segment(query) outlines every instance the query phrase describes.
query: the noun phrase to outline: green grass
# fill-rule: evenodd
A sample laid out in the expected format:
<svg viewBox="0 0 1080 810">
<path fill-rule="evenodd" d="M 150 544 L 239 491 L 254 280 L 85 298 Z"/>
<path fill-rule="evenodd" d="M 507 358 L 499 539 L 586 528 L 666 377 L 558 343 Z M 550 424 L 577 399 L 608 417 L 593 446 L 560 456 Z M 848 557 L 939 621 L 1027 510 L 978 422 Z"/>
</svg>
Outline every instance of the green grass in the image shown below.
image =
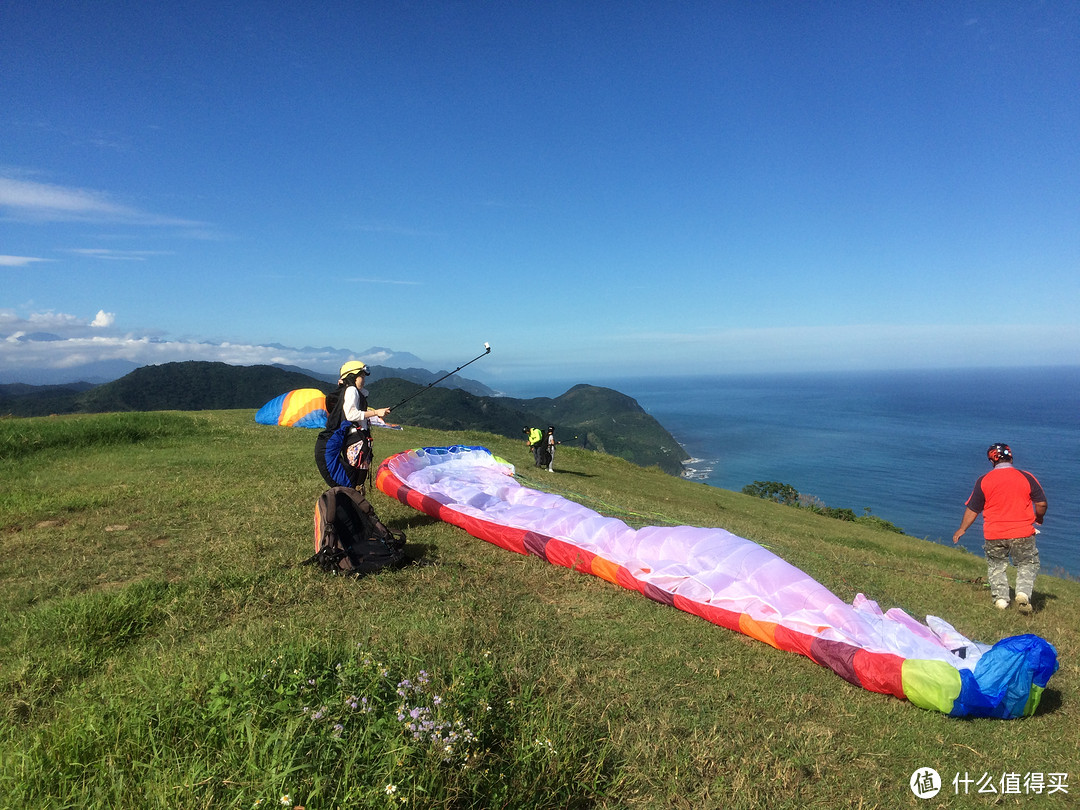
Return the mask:
<svg viewBox="0 0 1080 810">
<path fill-rule="evenodd" d="M 334 578 L 298 564 L 312 549 L 312 512 L 322 484 L 313 464 L 314 431 L 255 426 L 251 411 L 84 416 L 0 421 L 0 808 L 236 808 L 289 806 L 450 808 L 1067 807 L 1080 793 L 1080 583 L 1042 575 L 1037 582 L 1034 617 L 991 608 L 982 558 L 960 550 L 678 479 L 599 454 L 560 447 L 555 475 L 535 470 L 521 442 L 480 434 L 409 429 L 376 433 L 378 458 L 413 446 L 480 443 L 519 465 L 519 478 L 635 524 L 719 525 L 765 545 L 849 601 L 859 592 L 916 616 L 939 615 L 981 642 L 1033 631 L 1056 645 L 1061 666 L 1034 717 L 1017 721 L 957 720 L 853 687 L 821 667 L 593 578 L 495 548 L 375 493 L 372 500 L 384 522 L 407 531 L 411 548 L 435 564 L 354 580 Z M 953 795 L 952 777 L 1010 774 L 1068 773 L 1069 794 Z M 921 802 L 907 787 L 913 770 L 935 767 L 948 783 L 935 801 Z"/>
</svg>

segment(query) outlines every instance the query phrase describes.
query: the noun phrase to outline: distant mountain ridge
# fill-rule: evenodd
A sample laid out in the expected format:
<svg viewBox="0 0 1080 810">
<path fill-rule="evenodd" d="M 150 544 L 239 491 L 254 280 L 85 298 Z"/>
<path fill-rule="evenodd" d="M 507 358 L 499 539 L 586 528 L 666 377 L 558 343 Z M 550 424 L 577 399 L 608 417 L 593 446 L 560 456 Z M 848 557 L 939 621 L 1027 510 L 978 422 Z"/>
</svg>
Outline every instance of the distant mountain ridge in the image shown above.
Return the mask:
<svg viewBox="0 0 1080 810">
<path fill-rule="evenodd" d="M 426 369 L 417 367 L 399 368 L 368 364 L 371 374 L 368 381 L 369 385 L 379 380 L 392 377 L 406 380 L 424 385 L 432 384 L 450 372 L 446 371 L 432 372 Z M 478 381 L 455 375 L 439 385 L 449 388 L 458 388 L 480 396 L 498 396 L 499 392 Z M 335 386 L 338 378 L 336 373 L 321 373 L 298 367 L 278 364 L 272 366 L 290 372 L 305 374 L 330 386 Z"/>
<path fill-rule="evenodd" d="M 337 382 L 337 374 L 322 374 L 302 368 L 276 365 L 236 366 L 220 362 L 198 361 L 182 361 L 140 367 L 111 382 L 96 384 L 85 382 L 40 386 L 22 383 L 0 384 L 0 414 L 32 416 L 62 413 L 173 409 L 197 410 L 257 407 L 282 392 L 302 387 L 331 390 Z M 425 385 L 437 380 L 447 372 L 432 372 L 425 369 L 398 369 L 372 365 L 370 381 L 394 377 Z M 482 383 L 455 375 L 439 385 L 460 387 L 478 395 L 497 396 L 497 392 Z"/>
<path fill-rule="evenodd" d="M 16 385 L 47 386 L 56 387 L 86 384 L 97 385 L 117 379 L 139 368 L 139 364 L 126 360 L 102 360 L 83 363 L 72 369 L 37 368 L 22 369 L 17 375 L 8 374 L 3 376 L 13 381 L 6 383 L 0 383 L 0 390 L 7 386 Z"/>
<path fill-rule="evenodd" d="M 78 383 L 102 384 L 116 380 L 145 365 L 158 364 L 158 360 L 102 359 L 84 358 L 79 364 L 70 366 L 37 365 L 26 363 L 0 371 L 0 384 L 57 385 L 70 385 Z M 302 371 L 321 378 L 324 374 L 310 371 L 310 365 L 327 370 L 327 374 L 349 360 L 362 360 L 370 366 L 394 367 L 423 369 L 427 364 L 411 352 L 400 352 L 383 346 L 373 346 L 361 352 L 329 346 L 319 347 L 305 346 L 301 350 L 278 343 L 254 345 L 255 357 L 261 353 L 257 350 L 273 350 L 274 356 L 294 356 L 308 358 Z M 35 332 L 0 332 L 0 341 L 18 344 L 41 344 L 53 347 L 53 353 L 63 353 L 62 345 L 71 336 L 39 331 Z M 184 344 L 171 345 L 170 341 L 152 337 L 145 342 L 155 347 L 154 355 L 161 358 L 160 363 L 183 361 L 176 353 L 183 350 Z M 219 344 L 202 341 L 196 356 L 208 357 Z M 275 365 L 268 359 L 263 365 Z"/>
<path fill-rule="evenodd" d="M 563 443 L 616 455 L 642 466 L 656 466 L 678 476 L 688 455 L 669 433 L 632 398 L 611 389 L 579 384 L 556 398 L 516 399 L 497 395 L 481 383 L 452 377 L 435 387 L 427 387 L 445 373 L 419 369 L 385 369 L 375 366 L 368 386 L 373 407 L 391 407 L 414 395 L 418 395 L 394 411 L 390 420 L 404 424 L 453 431 L 477 430 L 522 439 L 522 427 L 554 425 L 556 438 Z M 34 387 L 20 384 L 0 385 L 0 413 L 18 416 L 126 411 L 257 409 L 274 397 L 298 387 L 331 391 L 337 379 L 273 366 L 233 366 L 220 362 L 188 361 L 141 367 L 119 379 L 88 388 L 83 385 Z M 487 395 L 449 386 L 463 382 L 486 389 Z M 401 373 L 420 379 L 402 379 Z"/>
</svg>

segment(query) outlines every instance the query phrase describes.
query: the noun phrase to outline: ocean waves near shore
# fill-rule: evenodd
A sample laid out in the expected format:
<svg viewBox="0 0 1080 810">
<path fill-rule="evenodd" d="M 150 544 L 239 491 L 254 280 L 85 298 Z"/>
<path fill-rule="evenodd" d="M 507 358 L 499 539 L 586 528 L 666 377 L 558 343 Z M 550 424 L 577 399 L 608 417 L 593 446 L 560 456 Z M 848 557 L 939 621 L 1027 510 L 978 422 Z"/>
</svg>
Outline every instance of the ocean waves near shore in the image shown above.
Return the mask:
<svg viewBox="0 0 1080 810">
<path fill-rule="evenodd" d="M 1080 447 L 1080 367 L 1026 369 L 919 371 L 627 379 L 602 382 L 633 397 L 677 439 L 692 457 L 685 465 L 685 477 L 735 491 L 756 480 L 780 481 L 833 507 L 870 512 L 901 527 L 908 534 L 950 544 L 975 478 L 990 468 L 984 453 L 990 443 L 1003 440 L 1012 446 L 1018 466 L 1033 472 L 1046 490 L 1050 508 L 1039 541 L 1044 573 L 1080 576 L 1080 544 L 1075 543 L 1075 530 L 1080 524 Z M 983 554 L 979 523 L 960 542 L 974 554 Z"/>
</svg>

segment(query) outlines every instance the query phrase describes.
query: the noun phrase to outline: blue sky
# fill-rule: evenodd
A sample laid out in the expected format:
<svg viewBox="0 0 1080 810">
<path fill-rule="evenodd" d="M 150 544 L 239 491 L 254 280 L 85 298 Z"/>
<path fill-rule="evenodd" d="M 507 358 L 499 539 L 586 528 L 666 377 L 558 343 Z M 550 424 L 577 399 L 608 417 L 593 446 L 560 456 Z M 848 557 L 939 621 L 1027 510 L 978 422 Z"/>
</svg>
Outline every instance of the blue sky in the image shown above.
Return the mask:
<svg viewBox="0 0 1080 810">
<path fill-rule="evenodd" d="M 36 366 L 75 368 L 95 360 L 285 362 L 326 370 L 374 345 L 419 355 L 432 368 L 452 368 L 493 346 L 471 375 L 489 382 L 726 372 L 1080 363 L 1080 4 L 1072 2 L 312 2 L 69 2 L 6 0 L 0 14 L 0 383 Z"/>
</svg>

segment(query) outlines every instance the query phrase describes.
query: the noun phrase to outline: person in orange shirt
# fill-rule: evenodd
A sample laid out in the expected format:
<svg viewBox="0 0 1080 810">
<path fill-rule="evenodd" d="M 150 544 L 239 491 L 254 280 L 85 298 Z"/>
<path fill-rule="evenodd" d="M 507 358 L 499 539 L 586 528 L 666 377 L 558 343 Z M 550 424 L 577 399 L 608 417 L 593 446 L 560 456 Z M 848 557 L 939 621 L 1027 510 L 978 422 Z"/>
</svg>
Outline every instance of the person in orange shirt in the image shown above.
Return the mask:
<svg viewBox="0 0 1080 810">
<path fill-rule="evenodd" d="M 1035 538 L 1037 531 L 1034 524 L 1042 524 L 1047 507 L 1047 500 L 1040 483 L 1031 473 L 1014 467 L 1012 451 L 1008 445 L 1000 442 L 990 446 L 986 453 L 994 469 L 977 479 L 958 530 L 954 533 L 953 541 L 955 545 L 981 512 L 983 519 L 984 547 L 988 569 L 987 576 L 995 606 L 1000 610 L 1009 606 L 1009 587 L 1006 568 L 1011 557 L 1017 569 L 1015 592 L 1018 612 L 1032 613 L 1031 597 L 1039 566 L 1039 558 Z"/>
</svg>

